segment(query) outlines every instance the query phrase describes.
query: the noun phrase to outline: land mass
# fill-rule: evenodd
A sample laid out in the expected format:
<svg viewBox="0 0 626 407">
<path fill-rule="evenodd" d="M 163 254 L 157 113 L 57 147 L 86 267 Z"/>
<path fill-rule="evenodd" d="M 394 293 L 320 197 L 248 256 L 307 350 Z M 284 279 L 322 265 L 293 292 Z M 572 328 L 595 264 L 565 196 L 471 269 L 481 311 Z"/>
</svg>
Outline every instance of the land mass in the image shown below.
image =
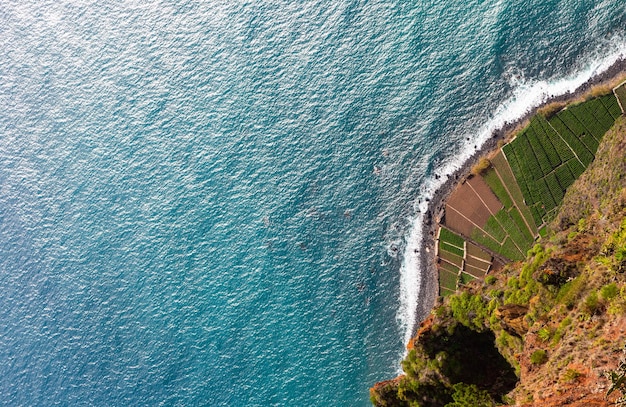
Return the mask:
<svg viewBox="0 0 626 407">
<path fill-rule="evenodd" d="M 620 357 L 625 344 L 622 338 L 626 324 L 626 162 L 624 156 L 626 144 L 626 124 L 620 99 L 626 98 L 626 86 L 617 87 L 625 73 L 623 60 L 570 95 L 558 97 L 494 134 L 491 140 L 446 182 L 434 196 L 425 219 L 421 255 L 426 274 L 421 292 L 429 294 L 423 298 L 418 313 L 424 322 L 409 346 L 409 354 L 402 363 L 405 374 L 395 379 L 377 384 L 371 389 L 371 401 L 378 406 L 476 406 L 501 404 L 532 405 L 607 405 L 621 395 L 618 386 L 611 390 L 621 371 Z"/>
</svg>

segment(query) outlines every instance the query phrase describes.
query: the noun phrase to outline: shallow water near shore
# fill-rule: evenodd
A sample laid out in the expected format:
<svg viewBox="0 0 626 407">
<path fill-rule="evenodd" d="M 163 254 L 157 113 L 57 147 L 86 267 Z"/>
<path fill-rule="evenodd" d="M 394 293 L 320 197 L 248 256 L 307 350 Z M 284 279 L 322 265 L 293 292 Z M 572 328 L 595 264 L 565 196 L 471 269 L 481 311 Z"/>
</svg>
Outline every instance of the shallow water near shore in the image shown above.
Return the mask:
<svg viewBox="0 0 626 407">
<path fill-rule="evenodd" d="M 429 2 L 408 5 L 403 2 L 187 2 L 24 2 L 4 4 L 0 9 L 0 100 L 0 357 L 0 405 L 61 405 L 368 406 L 368 386 L 396 375 L 404 346 L 418 319 L 420 266 L 415 249 L 419 249 L 421 217 L 434 190 L 506 120 L 513 120 L 547 96 L 571 90 L 626 55 L 626 11 L 622 2 L 539 1 Z"/>
</svg>

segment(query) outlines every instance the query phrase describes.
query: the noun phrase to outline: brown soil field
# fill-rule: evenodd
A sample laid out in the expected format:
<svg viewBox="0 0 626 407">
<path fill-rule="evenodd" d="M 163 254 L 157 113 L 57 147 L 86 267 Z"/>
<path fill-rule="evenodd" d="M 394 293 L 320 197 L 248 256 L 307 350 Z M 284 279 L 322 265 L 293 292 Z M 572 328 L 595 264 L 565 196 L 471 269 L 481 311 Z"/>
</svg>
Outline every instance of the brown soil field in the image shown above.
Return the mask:
<svg viewBox="0 0 626 407">
<path fill-rule="evenodd" d="M 466 246 L 467 257 L 468 256 L 470 256 L 485 260 L 485 261 L 490 262 L 491 262 L 492 258 L 492 256 L 486 252 L 481 249 L 477 246 L 473 244 L 468 242 Z"/>
<path fill-rule="evenodd" d="M 497 198 L 483 179 L 482 177 L 478 177 L 470 177 L 467 182 L 482 202 L 485 205 L 492 215 L 494 215 L 500 210 L 504 207 Z"/>
<path fill-rule="evenodd" d="M 472 232 L 475 227 L 476 226 L 458 212 L 452 208 L 446 205 L 445 214 L 444 225 L 448 228 L 457 233 L 460 233 L 461 235 L 470 236 Z"/>
<path fill-rule="evenodd" d="M 465 272 L 477 278 L 483 278 L 487 271 L 486 269 L 482 269 L 471 266 L 466 263 L 464 271 Z"/>
<path fill-rule="evenodd" d="M 446 261 L 460 268 L 462 265 L 462 261 L 463 261 L 462 257 L 453 254 L 445 251 L 440 251 L 439 256 L 442 261 Z"/>
<path fill-rule="evenodd" d="M 491 215 L 492 215 L 487 207 L 468 183 L 467 182 L 460 185 L 452 194 L 447 204 L 447 208 L 451 207 L 467 218 L 479 227 L 483 227 Z"/>
<path fill-rule="evenodd" d="M 465 260 L 466 264 L 479 269 L 486 270 L 491 264 L 491 262 L 486 262 L 480 259 L 479 259 L 472 257 L 466 257 Z"/>
</svg>

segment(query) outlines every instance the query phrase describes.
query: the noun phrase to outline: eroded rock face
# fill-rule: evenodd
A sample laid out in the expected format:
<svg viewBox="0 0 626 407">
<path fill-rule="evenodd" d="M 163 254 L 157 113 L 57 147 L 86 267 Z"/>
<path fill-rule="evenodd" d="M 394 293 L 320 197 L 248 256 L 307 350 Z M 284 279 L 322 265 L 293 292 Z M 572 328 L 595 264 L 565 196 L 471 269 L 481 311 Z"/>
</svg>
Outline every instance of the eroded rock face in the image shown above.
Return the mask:
<svg viewBox="0 0 626 407">
<path fill-rule="evenodd" d="M 524 317 L 528 311 L 528 307 L 522 305 L 512 304 L 508 304 L 501 307 L 496 310 L 496 315 L 500 320 L 502 327 L 509 333 L 521 337 L 528 331 L 529 327 Z"/>
<path fill-rule="evenodd" d="M 495 345 L 495 337 L 492 331 L 477 332 L 447 317 L 438 318 L 432 315 L 423 323 L 418 333 L 419 340 L 412 341 L 409 354 L 403 363 L 403 368 L 407 375 L 388 381 L 377 383 L 369 392 L 374 405 L 381 407 L 402 406 L 417 403 L 424 407 L 440 407 L 452 401 L 452 386 L 457 383 L 476 385 L 479 389 L 487 391 L 494 400 L 501 402 L 502 396 L 512 390 L 517 382 L 514 369 L 498 351 Z"/>
<path fill-rule="evenodd" d="M 537 277 L 539 282 L 545 285 L 552 285 L 557 287 L 561 287 L 564 284 L 571 278 L 575 277 L 578 273 L 575 262 L 565 259 L 552 257 L 541 266 Z"/>
</svg>

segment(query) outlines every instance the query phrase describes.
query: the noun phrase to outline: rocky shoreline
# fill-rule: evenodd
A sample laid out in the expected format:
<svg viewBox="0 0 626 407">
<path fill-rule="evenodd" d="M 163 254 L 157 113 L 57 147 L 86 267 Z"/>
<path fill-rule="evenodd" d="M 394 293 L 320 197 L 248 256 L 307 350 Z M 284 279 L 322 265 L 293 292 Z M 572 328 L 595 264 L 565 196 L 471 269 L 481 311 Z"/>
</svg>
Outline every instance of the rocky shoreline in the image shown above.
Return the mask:
<svg viewBox="0 0 626 407">
<path fill-rule="evenodd" d="M 426 319 L 438 299 L 438 276 L 435 261 L 435 236 L 438 218 L 442 213 L 446 201 L 456 186 L 468 176 L 472 167 L 477 163 L 480 158 L 489 154 L 497 149 L 499 141 L 508 139 L 544 106 L 555 102 L 570 103 L 584 97 L 598 87 L 609 84 L 616 85 L 619 79 L 623 77 L 626 70 L 626 58 L 617 61 L 609 68 L 603 72 L 591 78 L 572 92 L 547 99 L 542 105 L 536 106 L 514 122 L 507 123 L 502 127 L 492 132 L 491 137 L 479 148 L 453 173 L 448 175 L 446 181 L 438 188 L 430 199 L 422 227 L 422 241 L 420 245 L 419 253 L 422 270 L 419 290 L 420 294 L 416 312 L 417 322 L 413 329 L 413 336 L 415 336 L 420 323 Z"/>
</svg>

